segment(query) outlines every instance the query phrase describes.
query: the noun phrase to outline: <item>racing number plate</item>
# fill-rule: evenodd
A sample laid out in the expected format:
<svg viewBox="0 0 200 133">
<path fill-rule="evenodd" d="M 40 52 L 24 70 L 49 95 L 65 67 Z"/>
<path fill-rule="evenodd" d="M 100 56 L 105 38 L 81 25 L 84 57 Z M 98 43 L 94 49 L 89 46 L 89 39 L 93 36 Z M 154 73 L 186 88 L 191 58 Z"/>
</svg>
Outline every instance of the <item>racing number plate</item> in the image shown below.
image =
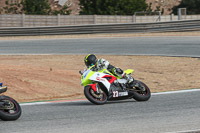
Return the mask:
<svg viewBox="0 0 200 133">
<path fill-rule="evenodd" d="M 127 90 L 126 92 L 113 91 L 113 97 L 116 97 L 127 96 L 128 94 Z"/>
</svg>

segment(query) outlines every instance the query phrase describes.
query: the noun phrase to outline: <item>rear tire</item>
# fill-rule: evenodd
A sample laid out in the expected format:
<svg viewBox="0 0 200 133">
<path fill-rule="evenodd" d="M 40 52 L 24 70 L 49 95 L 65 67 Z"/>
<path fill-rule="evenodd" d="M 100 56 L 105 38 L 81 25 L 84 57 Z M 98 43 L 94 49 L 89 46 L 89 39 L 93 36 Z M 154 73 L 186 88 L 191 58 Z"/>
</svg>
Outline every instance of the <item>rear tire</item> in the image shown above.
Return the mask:
<svg viewBox="0 0 200 133">
<path fill-rule="evenodd" d="M 134 97 L 133 98 L 137 101 L 148 101 L 149 100 L 151 96 L 151 92 L 147 85 L 144 83 L 140 81 L 136 80 L 133 82 L 137 83 L 145 88 L 145 91 L 143 91 L 136 87 L 135 89 L 137 90 L 132 93 L 134 93 Z"/>
<path fill-rule="evenodd" d="M 105 92 L 103 90 L 100 94 L 96 94 L 95 91 L 90 87 L 92 86 L 87 85 L 89 86 L 85 86 L 84 89 L 84 94 L 88 100 L 94 104 L 99 105 L 105 104 L 107 101 L 107 96 Z"/>
<path fill-rule="evenodd" d="M 0 109 L 0 119 L 5 120 L 3 121 L 8 121 L 17 120 L 21 115 L 21 108 L 17 101 L 16 102 L 13 98 L 6 96 L 0 96 L 0 101 L 5 101 L 9 102 L 10 106 L 12 105 L 14 107 L 11 109 Z"/>
</svg>

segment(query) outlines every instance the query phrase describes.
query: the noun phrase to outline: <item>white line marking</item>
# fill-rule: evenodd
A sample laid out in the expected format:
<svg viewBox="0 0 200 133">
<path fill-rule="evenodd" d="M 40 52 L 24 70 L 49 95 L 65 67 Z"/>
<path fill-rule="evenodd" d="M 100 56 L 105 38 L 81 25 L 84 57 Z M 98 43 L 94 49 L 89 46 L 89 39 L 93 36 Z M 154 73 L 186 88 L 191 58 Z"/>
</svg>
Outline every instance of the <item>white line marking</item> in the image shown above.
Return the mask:
<svg viewBox="0 0 200 133">
<path fill-rule="evenodd" d="M 51 104 L 56 103 L 64 103 L 62 102 L 66 103 L 75 102 L 79 102 L 88 101 L 86 100 L 79 100 L 75 99 L 77 100 L 69 100 L 71 101 L 67 100 L 66 101 L 64 100 L 61 102 L 54 102 L 56 101 L 52 102 L 54 101 L 43 102 L 39 102 L 25 103 L 20 103 L 20 106 L 37 105 Z M 191 90 L 186 90 L 172 91 L 166 92 L 152 93 L 152 95 L 160 95 L 173 94 L 182 93 L 191 92 L 200 91 L 200 89 L 189 89 Z"/>
<path fill-rule="evenodd" d="M 165 132 L 168 133 L 199 133 L 200 131 L 200 129 L 196 129 L 198 130 L 191 130 L 179 131 L 169 132 Z"/>
<path fill-rule="evenodd" d="M 62 102 L 51 101 L 45 102 L 36 102 L 24 103 L 20 103 L 20 106 L 24 106 L 33 105 L 43 105 L 47 104 L 60 103 L 65 103 L 78 102 L 89 101 L 87 100 L 79 100 L 75 99 L 77 100 L 69 100 L 71 101 L 68 100 L 64 101 L 66 100 L 62 100 Z"/>
<path fill-rule="evenodd" d="M 50 102 L 34 102 L 32 103 L 20 103 L 20 106 L 35 105 L 41 105 L 46 104 L 50 104 Z"/>
<path fill-rule="evenodd" d="M 191 92 L 200 91 L 200 89 L 191 89 L 189 90 L 184 90 L 174 91 L 162 92 L 156 93 L 152 93 L 152 95 L 157 95 L 170 94 L 182 93 Z"/>
</svg>

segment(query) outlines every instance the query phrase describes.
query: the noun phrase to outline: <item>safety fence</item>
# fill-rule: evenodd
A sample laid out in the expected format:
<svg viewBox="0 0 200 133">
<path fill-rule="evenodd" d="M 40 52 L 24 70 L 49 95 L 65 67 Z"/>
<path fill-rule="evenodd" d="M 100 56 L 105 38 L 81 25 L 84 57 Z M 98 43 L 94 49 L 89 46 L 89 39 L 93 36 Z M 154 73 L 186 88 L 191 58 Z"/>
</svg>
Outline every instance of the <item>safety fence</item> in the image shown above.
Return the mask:
<svg viewBox="0 0 200 133">
<path fill-rule="evenodd" d="M 0 28 L 0 36 L 29 36 L 50 35 L 64 35 L 81 34 L 85 34 L 106 33 L 134 33 L 155 32 L 179 32 L 196 31 L 200 31 L 200 20 L 188 20 L 186 21 L 175 21 L 167 22 L 147 23 L 140 23 L 120 24 L 93 24 L 89 25 L 69 26 L 61 26 L 51 27 L 53 26 L 47 27 L 23 27 L 19 28 L 15 27 L 11 28 Z"/>
</svg>

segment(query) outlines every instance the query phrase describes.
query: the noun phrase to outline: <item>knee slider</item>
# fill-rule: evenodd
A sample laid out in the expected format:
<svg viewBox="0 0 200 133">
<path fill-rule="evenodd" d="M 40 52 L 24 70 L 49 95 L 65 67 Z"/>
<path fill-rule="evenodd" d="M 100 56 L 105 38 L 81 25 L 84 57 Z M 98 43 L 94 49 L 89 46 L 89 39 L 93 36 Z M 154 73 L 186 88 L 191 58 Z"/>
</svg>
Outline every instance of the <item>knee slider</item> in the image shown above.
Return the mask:
<svg viewBox="0 0 200 133">
<path fill-rule="evenodd" d="M 124 71 L 119 68 L 113 68 L 112 72 L 116 75 L 120 77 L 120 78 L 124 77 L 125 73 L 123 72 Z"/>
<path fill-rule="evenodd" d="M 123 74 L 123 70 L 119 69 L 121 68 L 116 68 L 116 73 L 121 74 Z"/>
</svg>

